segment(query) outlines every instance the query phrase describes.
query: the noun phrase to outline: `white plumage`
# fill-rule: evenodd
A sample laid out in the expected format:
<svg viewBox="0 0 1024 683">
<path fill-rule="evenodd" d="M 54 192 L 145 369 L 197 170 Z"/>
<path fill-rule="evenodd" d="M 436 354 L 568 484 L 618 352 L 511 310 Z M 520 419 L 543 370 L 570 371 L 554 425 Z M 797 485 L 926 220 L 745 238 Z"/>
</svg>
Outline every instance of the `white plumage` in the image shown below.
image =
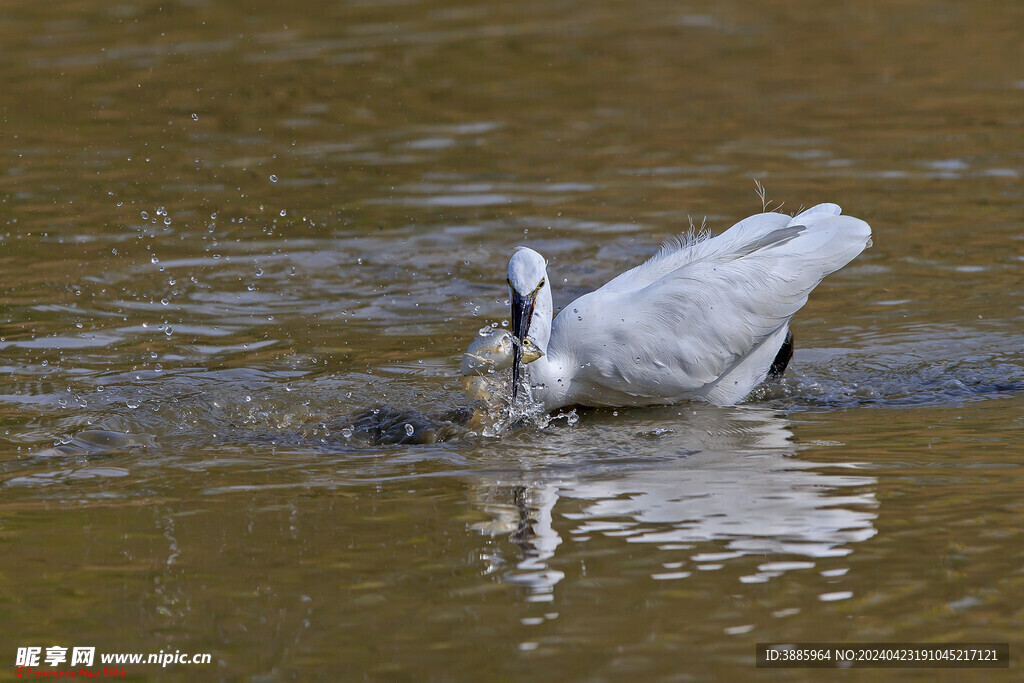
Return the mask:
<svg viewBox="0 0 1024 683">
<path fill-rule="evenodd" d="M 737 403 L 764 380 L 785 339 L 791 317 L 804 305 L 811 290 L 826 276 L 850 262 L 870 244 L 871 229 L 863 220 L 842 215 L 839 205 L 822 203 L 793 217 L 773 212 L 752 215 L 718 236 L 680 239 L 664 246 L 653 258 L 567 305 L 552 322 L 551 292 L 543 256 L 528 248 L 518 248 L 510 259 L 508 272 L 512 301 L 513 333 L 527 349 L 534 345 L 543 355 L 525 367 L 533 398 L 549 410 L 568 405 L 639 406 L 699 399 L 722 405 Z M 520 347 L 516 347 L 514 370 L 518 381 Z"/>
</svg>

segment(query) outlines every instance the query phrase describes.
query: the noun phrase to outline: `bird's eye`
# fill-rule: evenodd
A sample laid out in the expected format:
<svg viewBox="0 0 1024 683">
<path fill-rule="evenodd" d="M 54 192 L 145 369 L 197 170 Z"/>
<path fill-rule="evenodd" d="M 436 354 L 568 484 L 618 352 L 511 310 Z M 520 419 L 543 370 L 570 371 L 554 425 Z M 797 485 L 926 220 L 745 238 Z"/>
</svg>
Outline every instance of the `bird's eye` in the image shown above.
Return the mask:
<svg viewBox="0 0 1024 683">
<path fill-rule="evenodd" d="M 532 345 L 532 343 L 528 338 L 523 340 L 523 346 L 528 347 Z"/>
<path fill-rule="evenodd" d="M 545 286 L 546 279 L 542 279 L 538 285 L 536 291 L 538 291 Z"/>
</svg>

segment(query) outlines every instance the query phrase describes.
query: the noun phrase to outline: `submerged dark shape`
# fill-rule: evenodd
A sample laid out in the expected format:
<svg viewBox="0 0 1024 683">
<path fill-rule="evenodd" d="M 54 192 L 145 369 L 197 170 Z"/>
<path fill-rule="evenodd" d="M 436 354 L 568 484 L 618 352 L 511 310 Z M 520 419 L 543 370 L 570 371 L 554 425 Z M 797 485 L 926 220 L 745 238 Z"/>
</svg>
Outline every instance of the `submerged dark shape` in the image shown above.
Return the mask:
<svg viewBox="0 0 1024 683">
<path fill-rule="evenodd" d="M 373 445 L 428 444 L 443 442 L 462 436 L 466 433 L 466 426 L 473 414 L 470 409 L 458 407 L 437 415 L 430 415 L 411 409 L 403 409 L 385 405 L 374 407 L 352 415 L 335 423 L 331 428 L 337 433 L 347 428 L 353 430 L 352 438 L 366 441 Z"/>
<path fill-rule="evenodd" d="M 507 376 L 512 365 L 513 349 L 520 348 L 509 331 L 495 327 L 487 326 L 479 330 L 461 359 L 462 384 L 468 396 L 476 402 L 470 407 L 456 407 L 440 413 L 426 413 L 413 409 L 382 405 L 360 411 L 334 421 L 329 427 L 334 434 L 342 433 L 348 441 L 364 442 L 370 445 L 429 444 L 448 441 L 476 433 L 487 432 L 487 426 L 496 419 L 496 409 L 500 406 L 508 385 Z M 532 347 L 521 348 L 521 357 L 524 362 L 534 361 L 540 356 Z"/>
</svg>

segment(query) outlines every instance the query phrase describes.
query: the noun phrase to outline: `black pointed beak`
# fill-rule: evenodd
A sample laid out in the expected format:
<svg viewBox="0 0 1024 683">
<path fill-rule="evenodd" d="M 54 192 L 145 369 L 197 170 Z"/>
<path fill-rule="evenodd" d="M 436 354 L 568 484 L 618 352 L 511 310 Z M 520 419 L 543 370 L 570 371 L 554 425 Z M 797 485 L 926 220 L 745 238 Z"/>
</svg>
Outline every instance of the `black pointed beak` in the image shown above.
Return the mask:
<svg viewBox="0 0 1024 683">
<path fill-rule="evenodd" d="M 511 292 L 511 309 L 513 340 L 513 374 L 512 403 L 515 404 L 519 388 L 520 369 L 523 353 L 523 342 L 529 331 L 536 299 L 536 294 L 526 297 L 522 296 L 513 288 Z"/>
</svg>

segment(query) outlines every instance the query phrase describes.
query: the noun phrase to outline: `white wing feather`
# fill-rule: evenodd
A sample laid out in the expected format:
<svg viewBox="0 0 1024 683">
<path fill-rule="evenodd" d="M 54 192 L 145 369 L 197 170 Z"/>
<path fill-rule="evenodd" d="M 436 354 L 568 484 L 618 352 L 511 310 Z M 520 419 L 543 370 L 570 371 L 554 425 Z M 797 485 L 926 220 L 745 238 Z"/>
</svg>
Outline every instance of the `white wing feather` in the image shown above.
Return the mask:
<svg viewBox="0 0 1024 683">
<path fill-rule="evenodd" d="M 867 246 L 871 232 L 865 221 L 840 215 L 839 206 L 822 203 L 792 218 L 773 212 L 748 217 L 719 236 L 663 249 L 647 262 L 619 276 L 601 288 L 574 301 L 554 319 L 550 355 L 564 367 L 572 367 L 570 387 L 563 387 L 566 401 L 600 405 L 660 403 L 687 398 L 705 398 L 716 403 L 735 403 L 763 380 L 785 334 L 790 318 L 805 304 L 808 294 L 823 278 L 855 258 Z"/>
</svg>

